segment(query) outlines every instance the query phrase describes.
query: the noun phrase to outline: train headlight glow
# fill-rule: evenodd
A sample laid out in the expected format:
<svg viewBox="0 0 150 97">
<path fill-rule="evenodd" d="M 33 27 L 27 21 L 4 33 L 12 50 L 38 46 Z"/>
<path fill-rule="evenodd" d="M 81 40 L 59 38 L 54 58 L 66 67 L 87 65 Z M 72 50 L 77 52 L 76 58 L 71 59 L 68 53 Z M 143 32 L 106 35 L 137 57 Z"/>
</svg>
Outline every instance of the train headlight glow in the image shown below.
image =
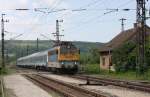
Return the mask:
<svg viewBox="0 0 150 97">
<path fill-rule="evenodd" d="M 76 65 L 77 63 L 78 62 L 73 63 Z"/>
</svg>

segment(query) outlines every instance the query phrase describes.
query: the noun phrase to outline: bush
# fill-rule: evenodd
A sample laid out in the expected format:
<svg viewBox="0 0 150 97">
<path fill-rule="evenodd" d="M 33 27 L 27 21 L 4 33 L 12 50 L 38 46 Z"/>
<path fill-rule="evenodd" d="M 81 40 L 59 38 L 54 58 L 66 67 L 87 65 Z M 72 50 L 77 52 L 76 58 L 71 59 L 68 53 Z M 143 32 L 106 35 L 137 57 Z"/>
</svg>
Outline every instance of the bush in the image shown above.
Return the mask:
<svg viewBox="0 0 150 97">
<path fill-rule="evenodd" d="M 136 47 L 135 43 L 130 41 L 130 42 L 125 43 L 125 44 L 118 48 L 114 50 L 112 56 L 113 64 L 115 64 L 115 70 L 118 72 L 124 72 L 130 70 L 135 70 L 136 68 L 136 51 L 135 47 Z"/>
<path fill-rule="evenodd" d="M 92 74 L 97 74 L 101 71 L 100 70 L 99 64 L 86 64 L 84 70 L 85 68 L 85 73 Z"/>
<path fill-rule="evenodd" d="M 81 53 L 80 56 L 80 63 L 83 64 L 99 64 L 99 56 L 100 58 L 99 52 L 97 48 L 91 48 L 88 52 L 85 53 Z"/>
<path fill-rule="evenodd" d="M 8 74 L 9 70 L 6 68 L 1 68 L 0 71 L 0 75 L 2 75 L 5 74 L 3 75 Z"/>
</svg>

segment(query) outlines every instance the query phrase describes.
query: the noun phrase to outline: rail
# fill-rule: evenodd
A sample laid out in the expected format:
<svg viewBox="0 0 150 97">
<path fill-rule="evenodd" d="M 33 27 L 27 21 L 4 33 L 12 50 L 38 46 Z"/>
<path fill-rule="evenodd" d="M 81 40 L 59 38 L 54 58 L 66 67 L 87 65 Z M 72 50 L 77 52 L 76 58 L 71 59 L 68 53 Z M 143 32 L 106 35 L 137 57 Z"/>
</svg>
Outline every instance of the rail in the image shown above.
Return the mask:
<svg viewBox="0 0 150 97">
<path fill-rule="evenodd" d="M 138 83 L 127 81 L 115 79 L 111 79 L 105 78 L 96 77 L 81 75 L 77 75 L 75 76 L 71 76 L 71 77 L 84 80 L 87 80 L 88 85 L 90 82 L 90 81 L 100 83 L 106 85 L 111 85 L 118 86 L 131 89 L 143 91 L 148 92 L 150 92 L 150 85 L 146 84 Z"/>
<path fill-rule="evenodd" d="M 1 90 L 2 97 L 5 97 L 4 88 L 3 77 L 1 76 L 0 78 Z"/>
<path fill-rule="evenodd" d="M 33 74 L 31 75 L 23 75 L 26 77 L 32 80 L 33 82 L 33 80 L 43 85 L 56 91 L 62 94 L 66 97 L 118 97 L 113 95 L 112 95 L 104 93 L 103 92 L 99 93 L 85 89 L 86 88 L 82 88 L 79 86 L 67 83 L 57 80 L 49 78 L 45 76 L 37 74 Z"/>
</svg>

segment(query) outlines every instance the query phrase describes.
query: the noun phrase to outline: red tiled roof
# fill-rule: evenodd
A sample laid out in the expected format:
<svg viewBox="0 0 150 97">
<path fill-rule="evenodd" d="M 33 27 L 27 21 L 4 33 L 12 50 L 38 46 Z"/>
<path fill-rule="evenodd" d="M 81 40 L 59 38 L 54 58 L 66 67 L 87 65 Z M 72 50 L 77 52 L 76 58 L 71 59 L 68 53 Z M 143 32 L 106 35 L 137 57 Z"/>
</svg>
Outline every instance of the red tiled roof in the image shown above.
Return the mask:
<svg viewBox="0 0 150 97">
<path fill-rule="evenodd" d="M 100 52 L 106 52 L 104 51 L 114 50 L 112 49 L 116 48 L 120 46 L 127 41 L 132 40 L 136 34 L 136 29 L 134 28 L 130 29 L 124 31 L 120 33 L 109 42 L 104 45 L 104 46 L 100 48 Z M 150 29 L 148 26 L 147 28 L 147 32 L 150 33 Z"/>
</svg>

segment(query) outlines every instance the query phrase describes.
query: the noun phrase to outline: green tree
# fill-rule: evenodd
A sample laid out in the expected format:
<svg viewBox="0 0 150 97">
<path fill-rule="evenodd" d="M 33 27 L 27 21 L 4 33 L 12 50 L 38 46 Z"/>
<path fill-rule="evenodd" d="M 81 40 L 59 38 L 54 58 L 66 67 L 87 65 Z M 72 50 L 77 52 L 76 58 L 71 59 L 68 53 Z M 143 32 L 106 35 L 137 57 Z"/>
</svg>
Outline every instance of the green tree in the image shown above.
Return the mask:
<svg viewBox="0 0 150 97">
<path fill-rule="evenodd" d="M 100 57 L 99 53 L 99 49 L 95 48 L 91 48 L 89 51 L 89 63 L 94 64 L 99 64 L 99 59 L 100 61 L 99 57 Z"/>
<path fill-rule="evenodd" d="M 146 41 L 147 39 L 146 43 L 146 47 L 145 45 L 146 49 L 145 55 L 146 57 L 146 64 L 147 62 L 146 67 L 147 65 L 149 69 L 150 65 L 150 37 L 147 37 Z"/>
<path fill-rule="evenodd" d="M 88 52 L 82 53 L 80 55 L 80 60 L 81 64 L 99 64 L 99 50 L 96 48 L 91 48 Z"/>
<path fill-rule="evenodd" d="M 115 68 L 117 72 L 120 72 L 125 71 L 123 72 L 130 70 L 135 70 L 136 68 L 136 51 L 135 47 L 136 47 L 135 43 L 131 41 L 127 42 L 118 48 L 116 48 L 113 52 L 112 56 L 113 60 L 113 64 L 115 64 Z"/>
</svg>

